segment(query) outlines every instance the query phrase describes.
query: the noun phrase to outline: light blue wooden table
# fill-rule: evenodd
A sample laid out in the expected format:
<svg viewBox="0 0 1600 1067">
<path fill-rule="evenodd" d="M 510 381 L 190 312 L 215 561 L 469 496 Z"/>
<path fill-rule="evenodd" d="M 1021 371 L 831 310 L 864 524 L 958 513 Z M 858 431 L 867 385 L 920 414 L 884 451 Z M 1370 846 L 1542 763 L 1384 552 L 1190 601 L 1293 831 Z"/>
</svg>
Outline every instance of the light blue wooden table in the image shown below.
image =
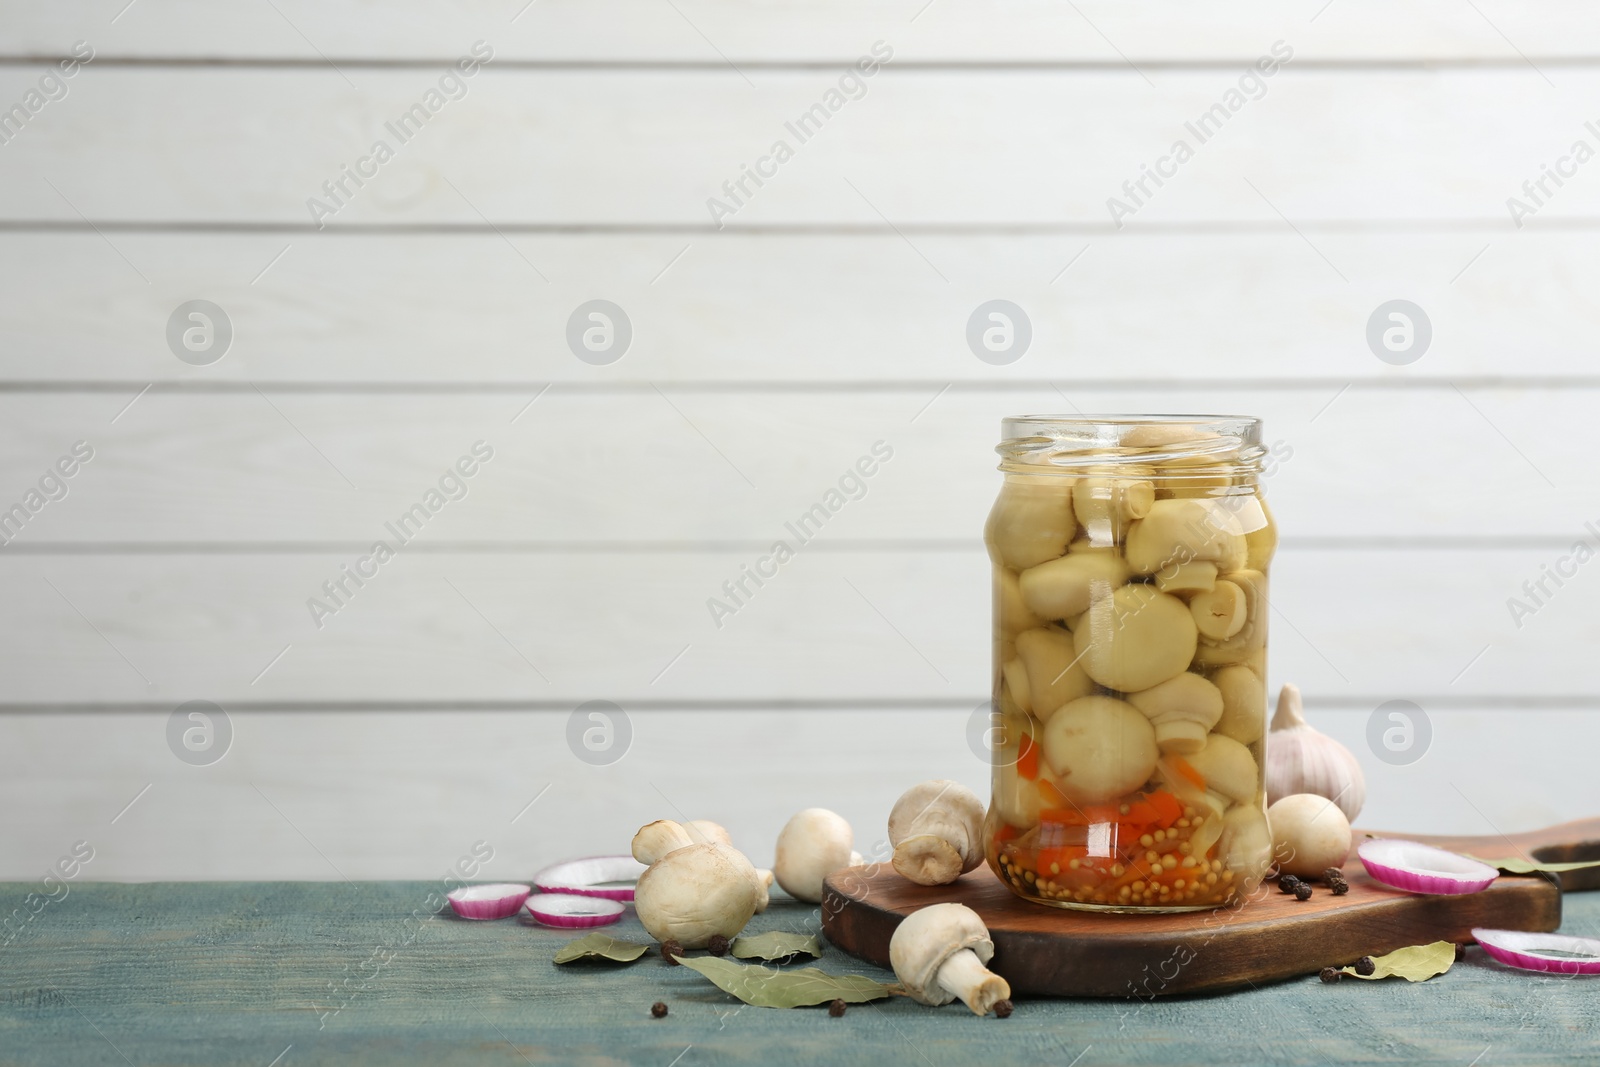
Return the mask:
<svg viewBox="0 0 1600 1067">
<path fill-rule="evenodd" d="M 43 909 L 0 949 L 0 1063 L 86 1067 L 173 1064 L 297 1067 L 307 1064 L 652 1064 L 668 1067 L 739 1063 L 782 1064 L 1060 1065 L 1149 1064 L 1195 1065 L 1429 1063 L 1469 1065 L 1600 1062 L 1600 979 L 1561 979 L 1508 971 L 1474 949 L 1448 973 L 1426 983 L 1299 980 L 1246 992 L 1158 1001 L 1021 1001 L 1011 1019 L 977 1018 L 958 1005 L 933 1010 L 902 998 L 853 1008 L 836 1020 L 823 1009 L 774 1010 L 743 1006 L 688 969 L 665 966 L 653 953 L 633 965 L 553 966 L 550 957 L 574 935 L 508 920 L 476 924 L 427 913 L 431 882 L 73 884 L 66 898 Z M 1563 931 L 1600 937 L 1600 893 L 1567 894 Z M 751 929 L 816 929 L 815 909 L 776 901 Z M 890 979 L 890 975 L 829 948 L 818 966 Z M 632 916 L 606 930 L 620 937 L 648 940 Z M 19 903 L 39 886 L 3 884 L 0 899 Z M 657 999 L 670 1005 L 669 1017 L 655 1021 L 649 1008 Z"/>
</svg>

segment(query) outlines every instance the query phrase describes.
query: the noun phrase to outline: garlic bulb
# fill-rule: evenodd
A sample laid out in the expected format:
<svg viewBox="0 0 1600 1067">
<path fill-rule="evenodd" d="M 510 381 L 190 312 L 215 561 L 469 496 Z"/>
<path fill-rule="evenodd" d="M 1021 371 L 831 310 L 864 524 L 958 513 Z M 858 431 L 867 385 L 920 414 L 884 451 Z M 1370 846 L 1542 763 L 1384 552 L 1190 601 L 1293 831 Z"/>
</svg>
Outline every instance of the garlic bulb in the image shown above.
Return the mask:
<svg viewBox="0 0 1600 1067">
<path fill-rule="evenodd" d="M 1286 796 L 1306 793 L 1318 795 L 1333 801 L 1350 821 L 1354 821 L 1364 804 L 1366 792 L 1364 775 L 1355 757 L 1344 745 L 1309 726 L 1304 719 L 1300 691 L 1291 683 L 1282 687 L 1266 746 L 1265 782 L 1269 806 Z"/>
</svg>

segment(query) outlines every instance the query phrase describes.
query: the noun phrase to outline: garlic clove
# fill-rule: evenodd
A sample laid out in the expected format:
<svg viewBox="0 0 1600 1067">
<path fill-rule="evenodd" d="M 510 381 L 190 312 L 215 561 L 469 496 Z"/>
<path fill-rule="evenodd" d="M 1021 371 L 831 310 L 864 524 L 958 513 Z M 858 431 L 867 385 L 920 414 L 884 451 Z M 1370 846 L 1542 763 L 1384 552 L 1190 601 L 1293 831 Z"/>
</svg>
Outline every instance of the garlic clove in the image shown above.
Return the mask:
<svg viewBox="0 0 1600 1067">
<path fill-rule="evenodd" d="M 1344 745 L 1311 727 L 1304 718 L 1300 691 L 1293 684 L 1285 684 L 1281 691 L 1266 747 L 1266 789 L 1269 806 L 1284 797 L 1299 794 L 1314 794 L 1333 801 L 1353 823 L 1365 803 L 1366 789 L 1364 774 L 1357 759 Z"/>
</svg>

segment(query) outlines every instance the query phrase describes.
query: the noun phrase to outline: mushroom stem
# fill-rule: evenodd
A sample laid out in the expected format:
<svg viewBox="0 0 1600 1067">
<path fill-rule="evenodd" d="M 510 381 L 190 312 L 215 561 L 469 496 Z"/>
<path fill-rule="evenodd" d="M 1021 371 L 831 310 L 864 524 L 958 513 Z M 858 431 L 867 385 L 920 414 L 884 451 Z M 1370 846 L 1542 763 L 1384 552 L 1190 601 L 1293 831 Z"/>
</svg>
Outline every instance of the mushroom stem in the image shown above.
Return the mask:
<svg viewBox="0 0 1600 1067">
<path fill-rule="evenodd" d="M 989 970 L 971 949 L 963 949 L 954 953 L 939 967 L 936 977 L 938 984 L 964 1002 L 977 1015 L 987 1015 L 997 1001 L 1010 998 L 1010 988 L 1006 981 Z"/>
</svg>

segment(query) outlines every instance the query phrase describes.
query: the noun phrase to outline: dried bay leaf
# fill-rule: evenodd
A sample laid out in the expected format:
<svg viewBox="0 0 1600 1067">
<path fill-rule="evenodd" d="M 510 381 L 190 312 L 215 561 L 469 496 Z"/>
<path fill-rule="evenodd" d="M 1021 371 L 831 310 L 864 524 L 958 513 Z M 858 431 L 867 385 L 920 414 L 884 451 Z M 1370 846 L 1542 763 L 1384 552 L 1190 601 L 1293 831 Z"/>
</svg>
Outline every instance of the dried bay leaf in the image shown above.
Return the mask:
<svg viewBox="0 0 1600 1067">
<path fill-rule="evenodd" d="M 1447 941 L 1438 941 L 1430 944 L 1404 947 L 1384 955 L 1372 957 L 1376 968 L 1372 975 L 1358 975 L 1352 967 L 1341 968 L 1345 974 L 1367 980 L 1376 980 L 1393 976 L 1401 977 L 1413 982 L 1423 981 L 1448 971 L 1454 963 L 1456 949 L 1454 943 Z"/>
<path fill-rule="evenodd" d="M 788 1008 L 826 1003 L 837 999 L 852 1003 L 862 1003 L 889 997 L 895 992 L 893 988 L 859 975 L 832 975 L 815 968 L 776 970 L 758 965 L 741 964 L 717 957 L 680 958 L 678 963 L 700 973 L 726 992 L 753 1006 Z"/>
<path fill-rule="evenodd" d="M 594 932 L 567 944 L 553 958 L 554 964 L 562 964 L 581 959 L 604 959 L 622 963 L 634 962 L 649 950 L 649 945 L 612 938 L 604 933 Z"/>
<path fill-rule="evenodd" d="M 799 955 L 808 955 L 814 958 L 820 958 L 824 952 L 815 936 L 779 931 L 769 931 L 758 935 L 736 938 L 731 945 L 731 955 L 741 959 L 757 959 L 769 961 L 785 959 Z"/>
</svg>

